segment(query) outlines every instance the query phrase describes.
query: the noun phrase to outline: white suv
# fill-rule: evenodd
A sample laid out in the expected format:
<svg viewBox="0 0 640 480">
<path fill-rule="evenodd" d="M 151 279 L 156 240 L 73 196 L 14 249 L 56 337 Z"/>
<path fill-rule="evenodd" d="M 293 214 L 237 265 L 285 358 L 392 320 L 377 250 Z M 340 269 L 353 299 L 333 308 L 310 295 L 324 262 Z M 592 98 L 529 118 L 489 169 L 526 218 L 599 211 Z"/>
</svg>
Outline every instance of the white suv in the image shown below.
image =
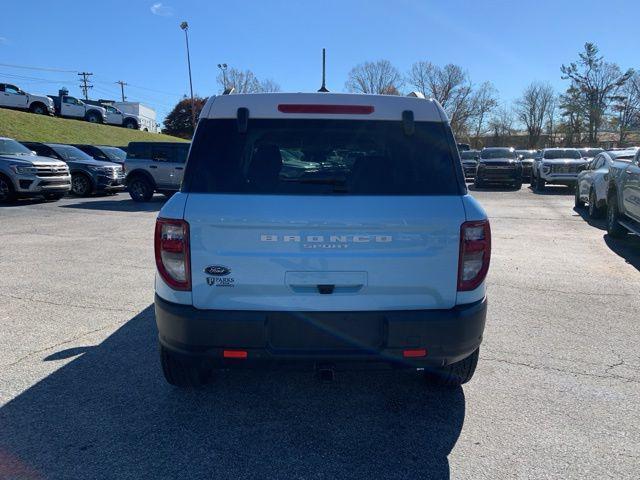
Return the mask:
<svg viewBox="0 0 640 480">
<path fill-rule="evenodd" d="M 484 210 L 467 192 L 457 148 L 445 114 L 436 101 L 410 97 L 316 93 L 232 95 L 211 97 L 203 109 L 187 162 L 182 188 L 160 211 L 155 230 L 156 281 L 155 312 L 159 332 L 162 368 L 169 384 L 191 387 L 207 382 L 213 369 L 287 361 L 315 365 L 323 375 L 332 376 L 335 364 L 367 361 L 424 369 L 429 380 L 455 386 L 470 380 L 476 367 L 486 316 L 485 280 L 490 260 L 490 227 Z"/>
</svg>

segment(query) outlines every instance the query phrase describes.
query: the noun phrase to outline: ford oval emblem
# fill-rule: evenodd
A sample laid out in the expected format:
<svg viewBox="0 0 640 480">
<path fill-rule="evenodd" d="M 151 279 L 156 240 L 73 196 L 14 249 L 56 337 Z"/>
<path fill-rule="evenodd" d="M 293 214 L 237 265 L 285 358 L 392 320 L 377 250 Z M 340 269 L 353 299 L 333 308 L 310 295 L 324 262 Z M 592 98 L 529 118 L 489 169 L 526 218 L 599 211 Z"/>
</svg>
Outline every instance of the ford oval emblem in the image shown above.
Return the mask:
<svg viewBox="0 0 640 480">
<path fill-rule="evenodd" d="M 225 276 L 231 273 L 230 269 L 224 266 L 218 265 L 210 265 L 212 266 L 207 266 L 204 270 L 205 273 L 209 275 L 218 276 Z"/>
</svg>

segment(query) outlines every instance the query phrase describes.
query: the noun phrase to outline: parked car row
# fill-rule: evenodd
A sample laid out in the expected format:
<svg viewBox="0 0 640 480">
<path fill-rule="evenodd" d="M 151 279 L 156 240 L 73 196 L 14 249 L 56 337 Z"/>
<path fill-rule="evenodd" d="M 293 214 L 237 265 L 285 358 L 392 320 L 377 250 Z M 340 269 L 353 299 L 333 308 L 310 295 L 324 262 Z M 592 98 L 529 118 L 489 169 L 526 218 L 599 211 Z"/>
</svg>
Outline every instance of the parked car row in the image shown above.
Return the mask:
<svg viewBox="0 0 640 480">
<path fill-rule="evenodd" d="M 630 231 L 640 235 L 640 149 L 636 147 L 624 150 L 604 151 L 595 156 L 578 176 L 575 192 L 575 208 L 582 208 L 588 205 L 588 216 L 592 219 L 600 218 L 606 214 L 608 234 L 614 237 L 621 237 Z"/>
<path fill-rule="evenodd" d="M 139 115 L 123 112 L 114 105 L 103 102 L 84 100 L 68 95 L 68 90 L 64 89 L 59 90 L 58 94 L 44 95 L 27 93 L 14 84 L 0 83 L 0 107 L 29 111 L 36 114 L 53 115 L 68 118 L 82 119 L 92 123 L 103 123 L 132 129 L 145 130 L 150 130 L 147 125 L 149 120 Z"/>
<path fill-rule="evenodd" d="M 572 186 L 576 184 L 578 173 L 585 169 L 591 158 L 601 153 L 603 149 L 548 148 L 541 150 L 517 150 L 505 147 L 488 147 L 481 151 L 475 150 L 460 151 L 460 155 L 465 177 L 468 181 L 473 179 L 476 189 L 490 184 L 499 185 L 507 185 L 519 189 L 524 181 L 530 182 L 534 191 L 540 192 L 544 190 L 547 184 L 554 184 Z"/>
<path fill-rule="evenodd" d="M 77 196 L 85 196 L 98 193 L 115 193 L 127 189 L 133 201 L 149 201 L 155 192 L 170 196 L 180 189 L 185 164 L 190 144 L 166 142 L 131 142 L 127 147 L 81 144 L 70 145 L 66 144 L 23 141 L 0 137 L 0 201 L 11 201 L 19 197 L 41 196 L 49 200 L 56 200 L 70 193 Z"/>
</svg>

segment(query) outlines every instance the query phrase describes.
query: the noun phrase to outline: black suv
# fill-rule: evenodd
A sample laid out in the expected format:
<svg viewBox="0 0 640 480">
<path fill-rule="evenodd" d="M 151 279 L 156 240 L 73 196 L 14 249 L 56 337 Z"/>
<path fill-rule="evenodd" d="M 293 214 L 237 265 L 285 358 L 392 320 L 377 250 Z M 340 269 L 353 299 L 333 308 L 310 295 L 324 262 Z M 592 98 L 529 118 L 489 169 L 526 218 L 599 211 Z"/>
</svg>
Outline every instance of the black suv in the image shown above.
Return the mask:
<svg viewBox="0 0 640 480">
<path fill-rule="evenodd" d="M 522 188 L 522 164 L 513 148 L 499 147 L 492 147 L 488 148 L 484 148 L 481 152 L 475 179 L 475 185 L 478 189 L 486 184 L 505 184 L 510 185 L 517 189 Z"/>
<path fill-rule="evenodd" d="M 102 145 L 74 144 L 75 147 L 81 150 L 96 160 L 113 162 L 121 165 L 124 170 L 124 165 L 127 153 L 118 147 Z"/>
<path fill-rule="evenodd" d="M 95 193 L 116 193 L 124 189 L 124 174 L 121 166 L 111 162 L 96 160 L 74 146 L 61 144 L 32 142 L 20 142 L 25 146 L 40 156 L 54 158 L 65 162 L 69 167 L 71 175 L 71 192 L 78 196 L 85 196 Z"/>
</svg>

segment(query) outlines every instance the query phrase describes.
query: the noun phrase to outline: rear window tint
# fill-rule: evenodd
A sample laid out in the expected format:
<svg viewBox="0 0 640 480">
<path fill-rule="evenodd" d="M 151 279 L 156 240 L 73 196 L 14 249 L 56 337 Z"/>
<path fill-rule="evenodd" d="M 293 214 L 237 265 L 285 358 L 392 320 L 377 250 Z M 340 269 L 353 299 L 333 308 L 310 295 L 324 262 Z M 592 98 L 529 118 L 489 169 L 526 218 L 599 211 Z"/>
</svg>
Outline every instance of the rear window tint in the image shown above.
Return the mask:
<svg viewBox="0 0 640 480">
<path fill-rule="evenodd" d="M 453 195 L 461 193 L 455 168 L 459 161 L 454 162 L 445 124 L 433 122 L 415 122 L 415 134 L 406 136 L 401 122 L 381 121 L 250 119 L 247 134 L 239 133 L 236 119 L 209 119 L 200 121 L 187 164 L 182 191 L 202 193 L 229 193 L 307 195 Z"/>
</svg>

